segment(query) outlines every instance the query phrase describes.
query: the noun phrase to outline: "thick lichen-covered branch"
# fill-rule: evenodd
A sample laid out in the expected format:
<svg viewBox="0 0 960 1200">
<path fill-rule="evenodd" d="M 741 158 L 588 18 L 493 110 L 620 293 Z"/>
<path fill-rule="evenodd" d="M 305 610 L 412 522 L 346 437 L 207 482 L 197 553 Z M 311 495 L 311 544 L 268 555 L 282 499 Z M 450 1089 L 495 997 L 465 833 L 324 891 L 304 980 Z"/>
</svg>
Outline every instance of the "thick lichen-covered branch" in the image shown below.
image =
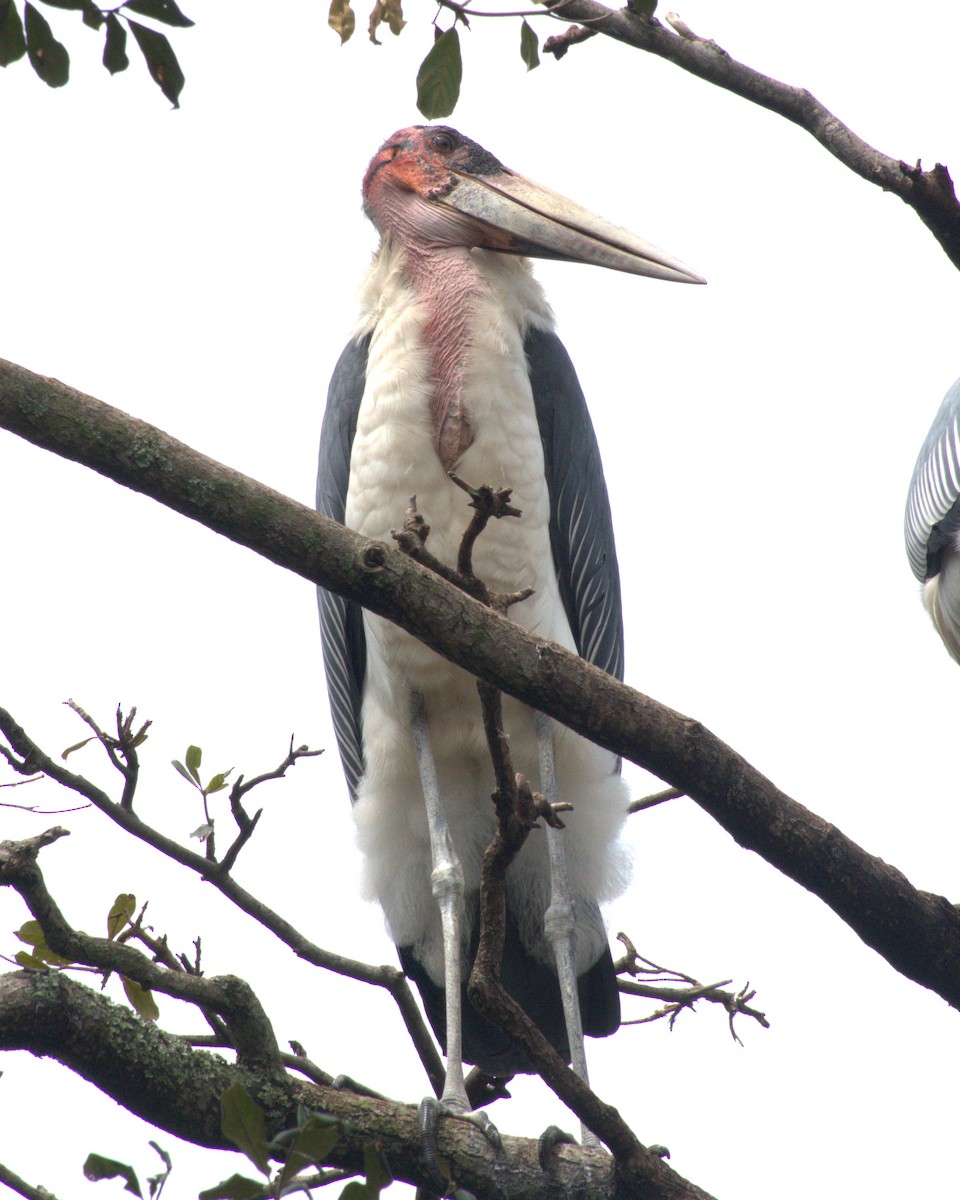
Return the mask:
<svg viewBox="0 0 960 1200">
<path fill-rule="evenodd" d="M 57 1060 L 149 1123 L 195 1144 L 221 1149 L 234 1149 L 221 1130 L 220 1096 L 236 1081 L 241 1081 L 263 1111 L 268 1137 L 296 1126 L 299 1106 L 337 1118 L 343 1123 L 342 1134 L 328 1157 L 330 1165 L 363 1173 L 365 1148 L 375 1141 L 397 1179 L 425 1187 L 431 1183 L 422 1158 L 414 1107 L 301 1080 L 242 1069 L 209 1052 L 197 1050 L 60 972 L 16 972 L 0 976 L 0 1050 L 25 1050 Z M 509 1195 L 535 1200 L 621 1200 L 642 1196 L 651 1200 L 696 1200 L 704 1194 L 671 1172 L 668 1187 L 626 1190 L 615 1176 L 611 1159 L 599 1152 L 560 1146 L 549 1175 L 540 1170 L 535 1140 L 506 1137 L 498 1154 L 469 1122 L 445 1120 L 439 1129 L 439 1148 L 461 1186 L 481 1200 Z"/>
</svg>

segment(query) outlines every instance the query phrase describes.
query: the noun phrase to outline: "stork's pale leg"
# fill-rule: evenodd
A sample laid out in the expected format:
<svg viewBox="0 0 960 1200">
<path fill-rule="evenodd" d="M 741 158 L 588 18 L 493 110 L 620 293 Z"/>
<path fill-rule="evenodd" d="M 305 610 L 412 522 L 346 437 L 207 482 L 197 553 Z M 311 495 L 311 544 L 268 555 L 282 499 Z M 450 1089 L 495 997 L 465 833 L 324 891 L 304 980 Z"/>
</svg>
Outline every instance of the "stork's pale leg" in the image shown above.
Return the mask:
<svg viewBox="0 0 960 1200">
<path fill-rule="evenodd" d="M 466 1117 L 480 1128 L 489 1142 L 499 1149 L 501 1137 L 485 1112 L 471 1110 L 465 1087 L 462 1060 L 461 982 L 461 939 L 464 880 L 462 867 L 453 845 L 439 791 L 434 760 L 429 741 L 424 698 L 418 691 L 411 694 L 412 734 L 427 814 L 432 858 L 431 888 L 440 910 L 444 950 L 444 980 L 446 1015 L 446 1064 L 444 1085 L 439 1104 L 431 1095 L 421 1102 L 418 1117 L 422 1152 L 441 1190 L 445 1190 L 446 1182 L 439 1169 L 436 1145 L 436 1127 L 441 1111 Z"/>
<path fill-rule="evenodd" d="M 444 978 L 446 1013 L 446 1072 L 441 1104 L 451 1112 L 466 1113 L 470 1107 L 465 1088 L 462 1063 L 461 1010 L 461 939 L 464 880 L 462 868 L 452 842 L 438 786 L 434 761 L 429 741 L 423 695 L 415 691 L 411 697 L 413 738 L 427 814 L 432 860 L 431 888 L 440 910 L 444 950 Z"/>
<path fill-rule="evenodd" d="M 550 864 L 551 896 L 544 920 L 545 935 L 553 945 L 573 1071 L 585 1082 L 589 1083 L 587 1068 L 574 954 L 574 911 L 568 877 L 563 832 L 548 825 L 546 830 Z M 536 720 L 541 790 L 548 803 L 556 804 L 559 798 L 556 780 L 554 749 L 551 721 L 538 711 Z M 595 1135 L 581 1125 L 583 1145 L 600 1145 Z"/>
</svg>

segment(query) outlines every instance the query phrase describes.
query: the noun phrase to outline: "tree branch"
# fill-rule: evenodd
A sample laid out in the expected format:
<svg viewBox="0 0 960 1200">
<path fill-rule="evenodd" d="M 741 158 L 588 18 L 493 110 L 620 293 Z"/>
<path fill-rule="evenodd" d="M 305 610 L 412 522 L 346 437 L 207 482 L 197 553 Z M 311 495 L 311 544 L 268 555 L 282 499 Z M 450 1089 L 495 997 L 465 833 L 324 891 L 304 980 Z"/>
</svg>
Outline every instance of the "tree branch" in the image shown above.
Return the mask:
<svg viewBox="0 0 960 1200">
<path fill-rule="evenodd" d="M 276 1077 L 239 1069 L 208 1052 L 197 1050 L 63 974 L 20 971 L 0 976 L 0 1050 L 20 1049 L 56 1059 L 132 1112 L 160 1128 L 195 1144 L 220 1149 L 235 1149 L 221 1132 L 219 1096 L 239 1079 L 264 1111 L 268 1138 L 296 1125 L 298 1105 L 342 1120 L 343 1132 L 329 1156 L 329 1164 L 362 1174 L 365 1146 L 376 1141 L 396 1178 L 426 1188 L 431 1182 L 421 1155 L 415 1108 L 285 1076 Z M 700 1200 L 707 1195 L 664 1166 L 660 1181 L 633 1190 L 622 1187 L 615 1174 L 613 1161 L 603 1153 L 574 1146 L 559 1147 L 551 1173 L 540 1170 L 535 1140 L 505 1137 L 499 1155 L 472 1124 L 450 1118 L 439 1125 L 438 1147 L 459 1184 L 481 1200 L 512 1196 L 533 1200 Z"/>
<path fill-rule="evenodd" d="M 0 885 L 15 888 L 40 926 L 50 949 L 72 962 L 90 966 L 107 973 L 117 972 L 145 987 L 215 1012 L 227 1023 L 240 1065 L 272 1074 L 281 1073 L 283 1066 L 273 1029 L 251 987 L 243 980 L 233 976 L 205 978 L 169 969 L 149 960 L 142 952 L 117 940 L 81 934 L 69 925 L 47 888 L 37 861 L 39 850 L 65 835 L 67 831 L 56 827 L 36 837 L 21 842 L 0 841 Z"/>
<path fill-rule="evenodd" d="M 55 1196 L 48 1190 L 41 1186 L 35 1186 L 28 1183 L 4 1164 L 0 1163 L 0 1184 L 8 1188 L 28 1200 L 56 1200 Z"/>
<path fill-rule="evenodd" d="M 383 544 L 363 538 L 181 444 L 159 430 L 57 382 L 0 361 L 0 426 L 151 497 L 308 579 L 336 591 L 399 624 L 447 658 L 685 792 L 737 840 L 822 899 L 894 968 L 960 1008 L 960 915 L 947 899 L 916 890 L 899 871 L 861 849 L 840 831 L 784 794 L 743 758 L 700 724 L 633 690 L 576 656 L 499 616 Z M 278 935 L 310 961 L 325 965 L 337 956 L 319 955 L 296 931 L 275 917 Z M 261 922 L 264 909 L 229 878 L 211 881 Z M 171 856 L 195 869 L 192 854 L 171 842 Z M 372 967 L 365 976 L 383 984 Z M 132 813 L 113 816 L 121 824 Z"/>
<path fill-rule="evenodd" d="M 881 189 L 894 193 L 918 214 L 956 268 L 960 269 L 960 209 L 948 169 L 940 163 L 927 170 L 881 153 L 857 136 L 807 90 L 783 83 L 735 60 L 714 41 L 697 36 L 674 13 L 667 16 L 671 29 L 654 18 L 631 13 L 628 8 L 612 9 L 594 0 L 567 0 L 553 16 L 566 21 L 583 22 L 590 27 L 578 35 L 570 31 L 544 42 L 544 51 L 562 57 L 571 45 L 598 33 L 666 59 L 694 75 L 773 112 L 804 129 L 848 169 Z"/>
<path fill-rule="evenodd" d="M 443 1068 L 438 1052 L 403 973 L 392 966 L 373 966 L 329 952 L 309 941 L 295 927 L 240 885 L 225 866 L 182 846 L 145 823 L 134 811 L 132 805 L 114 802 L 104 791 L 83 777 L 70 772 L 50 756 L 26 733 L 9 712 L 0 707 L 0 729 L 15 753 L 11 753 L 0 743 L 0 753 L 15 770 L 28 774 L 38 770 L 62 785 L 83 795 L 97 808 L 128 833 L 198 874 L 240 909 L 267 929 L 305 961 L 346 977 L 385 988 L 395 1001 L 432 1086 L 438 1095 L 442 1088 Z"/>
</svg>

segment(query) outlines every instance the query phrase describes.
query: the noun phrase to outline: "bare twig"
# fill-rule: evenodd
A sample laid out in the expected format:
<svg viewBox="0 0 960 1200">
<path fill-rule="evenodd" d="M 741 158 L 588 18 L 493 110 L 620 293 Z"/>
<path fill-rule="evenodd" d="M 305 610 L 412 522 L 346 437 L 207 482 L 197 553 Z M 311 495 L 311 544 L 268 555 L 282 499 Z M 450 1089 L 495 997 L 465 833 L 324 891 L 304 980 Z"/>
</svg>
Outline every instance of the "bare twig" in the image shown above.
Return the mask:
<svg viewBox="0 0 960 1200">
<path fill-rule="evenodd" d="M 65 702 L 92 730 L 106 752 L 111 763 L 124 779 L 123 792 L 119 803 L 122 810 L 132 810 L 139 771 L 137 748 L 147 739 L 147 731 L 153 722 L 147 720 L 135 732 L 133 726 L 137 711 L 135 706 L 124 716 L 119 705 L 116 712 L 116 736 L 104 732 L 84 709 L 71 699 Z M 66 758 L 69 751 L 65 751 L 62 757 Z"/>
<path fill-rule="evenodd" d="M 545 53 L 551 54 L 559 61 L 571 47 L 588 40 L 598 34 L 598 30 L 579 25 L 571 25 L 562 34 L 553 35 L 544 41 L 542 48 Z"/>
<path fill-rule="evenodd" d="M 27 1200 L 57 1200 L 56 1196 L 46 1188 L 40 1185 L 36 1186 L 29 1184 L 9 1168 L 0 1162 L 0 1183 Z"/>
<path fill-rule="evenodd" d="M 649 809 L 671 800 L 683 797 L 685 793 L 675 788 L 669 788 L 633 801 L 627 806 L 627 813 L 632 814 Z"/>
<path fill-rule="evenodd" d="M 473 16 L 481 18 L 537 18 L 560 12 L 569 0 L 553 0 L 549 3 L 545 3 L 534 8 L 522 10 L 476 10 L 452 0 L 436 0 L 440 7 L 451 11 L 469 27 L 466 17 Z"/>
<path fill-rule="evenodd" d="M 847 168 L 881 189 L 894 193 L 910 207 L 933 234 L 954 266 L 960 269 L 960 208 L 947 167 L 939 163 L 927 170 L 878 151 L 856 135 L 807 90 L 780 82 L 735 60 L 713 40 L 699 37 L 675 14 L 668 15 L 669 28 L 653 18 L 631 12 L 629 7 L 613 9 L 595 0 L 568 0 L 554 18 L 589 24 L 591 29 L 547 39 L 543 49 L 559 58 L 592 33 L 600 33 L 628 45 L 666 59 L 690 73 L 780 115 L 806 131 Z"/>
<path fill-rule="evenodd" d="M 243 798 L 256 787 L 266 782 L 284 778 L 286 771 L 296 764 L 301 758 L 318 756 L 323 753 L 322 749 L 312 750 L 305 745 L 294 748 L 292 735 L 288 752 L 278 767 L 247 781 L 240 774 L 231 789 L 229 799 L 231 810 L 240 832 L 221 861 L 221 868 L 225 871 L 230 871 L 234 865 L 241 849 L 252 836 L 264 810 L 258 810 L 252 818 L 246 813 L 242 803 Z"/>
<path fill-rule="evenodd" d="M 8 808 L 37 815 L 60 815 L 71 812 L 81 811 L 91 806 L 87 804 L 70 806 L 63 808 L 45 809 L 38 805 L 20 804 L 9 802 L 0 802 L 0 808 Z M 7 788 L 14 788 L 40 782 L 44 777 L 41 773 L 23 779 L 0 783 L 0 790 Z M 10 763 L 9 753 L 6 748 L 0 745 L 0 756 Z"/>
<path fill-rule="evenodd" d="M 624 1025 L 644 1024 L 667 1018 L 671 1031 L 679 1014 L 686 1009 L 693 1011 L 696 1002 L 701 999 L 721 1006 L 727 1011 L 730 1034 L 738 1044 L 742 1043 L 734 1028 L 734 1019 L 739 1014 L 755 1019 L 763 1028 L 770 1028 L 766 1015 L 748 1004 L 757 993 L 747 984 L 736 994 L 724 990 L 731 980 L 705 985 L 686 973 L 661 966 L 639 954 L 631 940 L 625 933 L 621 932 L 616 935 L 625 947 L 625 954 L 615 962 L 614 968 L 618 975 L 628 974 L 634 977 L 630 980 L 618 979 L 618 988 L 623 993 L 663 1001 L 663 1007 L 645 1017 L 622 1021 Z M 657 982 L 637 982 L 638 975 L 659 977 Z M 680 982 L 684 987 L 670 986 Z"/>
</svg>

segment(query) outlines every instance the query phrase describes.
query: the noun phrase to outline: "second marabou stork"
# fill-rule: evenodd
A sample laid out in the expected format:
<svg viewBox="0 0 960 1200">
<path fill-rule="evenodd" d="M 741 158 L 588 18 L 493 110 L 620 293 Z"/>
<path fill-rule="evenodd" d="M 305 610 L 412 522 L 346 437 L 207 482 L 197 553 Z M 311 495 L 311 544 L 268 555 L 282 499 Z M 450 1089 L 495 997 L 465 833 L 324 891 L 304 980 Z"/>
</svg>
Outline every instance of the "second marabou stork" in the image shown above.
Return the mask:
<svg viewBox="0 0 960 1200">
<path fill-rule="evenodd" d="M 923 586 L 922 600 L 947 650 L 956 661 L 960 663 L 960 379 L 947 392 L 919 454 L 909 489 L 904 526 L 907 554 L 914 574 Z"/>
<path fill-rule="evenodd" d="M 619 578 L 610 511 L 596 438 L 574 369 L 554 330 L 553 317 L 526 259 L 532 257 L 587 263 L 670 281 L 703 283 L 678 260 L 505 167 L 477 143 L 444 125 L 401 128 L 379 148 L 363 179 L 363 206 L 382 238 L 361 294 L 362 316 L 332 375 L 322 430 L 317 494 L 319 511 L 365 536 L 389 542 L 413 494 L 431 528 L 430 551 L 452 565 L 467 518 L 465 497 L 449 476 L 454 471 L 470 483 L 510 487 L 523 519 L 489 526 L 475 547 L 474 571 L 490 588 L 504 593 L 531 587 L 534 594 L 511 609 L 511 618 L 622 679 L 623 643 Z M 380 903 L 406 973 L 414 980 L 447 1059 L 441 1106 L 459 1114 L 468 1110 L 462 1060 L 498 1077 L 532 1069 L 520 1048 L 473 1009 L 464 986 L 478 939 L 479 864 L 494 831 L 493 778 L 474 679 L 391 623 L 321 589 L 320 604 L 324 657 L 334 725 L 363 853 L 363 892 Z M 503 709 L 514 765 L 551 802 L 570 802 L 565 832 L 534 830 L 507 874 L 508 913 L 501 982 L 585 1080 L 583 1033 L 604 1037 L 620 1025 L 618 990 L 599 904 L 620 894 L 629 876 L 629 859 L 617 841 L 628 799 L 616 757 L 506 696 Z"/>
</svg>

